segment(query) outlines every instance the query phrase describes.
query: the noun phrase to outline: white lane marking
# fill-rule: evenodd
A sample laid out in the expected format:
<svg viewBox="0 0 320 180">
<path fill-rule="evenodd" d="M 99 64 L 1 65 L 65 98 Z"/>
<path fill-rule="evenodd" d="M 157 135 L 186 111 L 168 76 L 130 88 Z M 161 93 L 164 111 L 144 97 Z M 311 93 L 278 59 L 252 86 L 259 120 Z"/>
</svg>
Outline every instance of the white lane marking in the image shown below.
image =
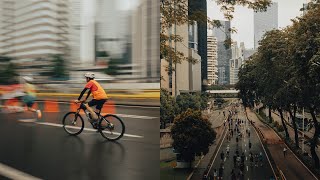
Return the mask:
<svg viewBox="0 0 320 180">
<path fill-rule="evenodd" d="M 52 123 L 42 122 L 35 122 L 36 124 L 45 125 L 57 127 L 63 127 L 63 125 L 61 124 Z M 129 134 L 125 134 L 122 136 L 131 137 L 140 138 L 144 138 L 144 136 L 135 135 Z M 85 131 L 90 131 L 95 132 L 98 130 L 91 128 L 84 128 Z M 80 129 L 80 127 L 69 127 L 75 129 Z M 116 134 L 118 133 L 113 133 Z"/>
<path fill-rule="evenodd" d="M 0 173 L 1 175 L 6 177 L 10 179 L 29 180 L 41 180 L 41 179 L 28 174 L 13 168 L 1 163 L 0 164 Z"/>
<path fill-rule="evenodd" d="M 246 160 L 247 162 L 247 158 L 246 156 Z"/>
<path fill-rule="evenodd" d="M 46 125 L 59 127 L 63 127 L 63 126 L 62 124 L 48 123 L 37 122 L 37 124 Z M 129 134 L 125 134 L 122 136 L 130 137 L 143 138 L 143 136 Z M 98 130 L 91 128 L 85 128 L 82 130 L 95 132 Z M 70 128 L 76 129 L 80 129 L 80 127 L 76 127 L 70 126 Z M 116 134 L 120 134 L 118 133 L 113 133 Z"/>
<path fill-rule="evenodd" d="M 20 119 L 17 121 L 22 122 L 35 122 L 37 120 L 35 119 Z"/>
<path fill-rule="evenodd" d="M 245 151 L 246 153 L 246 148 Z"/>
<path fill-rule="evenodd" d="M 248 166 L 246 166 L 247 168 L 247 172 L 248 170 Z M 249 179 L 249 178 L 248 177 L 248 179 Z"/>
<path fill-rule="evenodd" d="M 134 115 L 120 114 L 114 114 L 120 117 L 136 118 L 139 119 L 155 119 L 159 117 L 144 116 Z"/>
<path fill-rule="evenodd" d="M 245 146 L 246 148 L 246 143 Z"/>
</svg>

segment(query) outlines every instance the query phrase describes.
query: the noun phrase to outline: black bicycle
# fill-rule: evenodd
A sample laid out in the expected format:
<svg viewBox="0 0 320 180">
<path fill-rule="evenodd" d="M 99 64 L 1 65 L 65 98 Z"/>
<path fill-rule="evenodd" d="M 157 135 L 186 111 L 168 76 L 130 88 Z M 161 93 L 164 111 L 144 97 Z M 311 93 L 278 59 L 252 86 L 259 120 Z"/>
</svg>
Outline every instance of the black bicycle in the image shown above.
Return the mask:
<svg viewBox="0 0 320 180">
<path fill-rule="evenodd" d="M 78 108 L 76 112 L 68 112 L 63 118 L 63 122 L 62 120 L 63 127 L 66 132 L 71 135 L 77 135 L 81 133 L 83 131 L 84 127 L 84 121 L 81 115 L 79 114 L 81 109 L 84 111 L 88 118 L 88 120 L 93 127 L 105 138 L 111 141 L 114 141 L 119 139 L 124 135 L 125 131 L 125 126 L 122 120 L 117 116 L 112 114 L 108 114 L 104 116 L 97 112 L 98 118 L 97 124 L 92 123 L 89 119 L 91 119 L 90 114 L 83 108 L 84 106 L 84 102 L 81 102 L 80 107 Z"/>
</svg>

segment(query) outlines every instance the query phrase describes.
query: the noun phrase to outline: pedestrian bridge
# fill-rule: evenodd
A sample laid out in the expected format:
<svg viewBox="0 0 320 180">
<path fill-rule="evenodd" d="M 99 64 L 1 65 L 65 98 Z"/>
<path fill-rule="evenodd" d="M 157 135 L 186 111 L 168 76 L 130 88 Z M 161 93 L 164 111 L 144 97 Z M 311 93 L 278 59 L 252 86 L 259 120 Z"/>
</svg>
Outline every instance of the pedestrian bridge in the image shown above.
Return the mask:
<svg viewBox="0 0 320 180">
<path fill-rule="evenodd" d="M 237 90 L 207 90 L 206 92 L 210 94 L 211 97 L 216 98 L 220 97 L 223 98 L 238 98 L 238 95 L 239 91 Z"/>
</svg>

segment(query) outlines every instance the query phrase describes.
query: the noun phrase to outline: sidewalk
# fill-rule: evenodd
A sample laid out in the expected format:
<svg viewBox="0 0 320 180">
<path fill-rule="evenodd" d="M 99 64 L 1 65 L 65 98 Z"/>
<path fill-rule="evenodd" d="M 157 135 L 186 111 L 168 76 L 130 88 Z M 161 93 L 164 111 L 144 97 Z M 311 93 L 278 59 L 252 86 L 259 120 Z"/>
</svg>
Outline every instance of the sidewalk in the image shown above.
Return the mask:
<svg viewBox="0 0 320 180">
<path fill-rule="evenodd" d="M 294 130 L 291 126 L 291 124 L 290 124 L 285 120 L 286 123 L 288 128 L 288 132 L 291 140 L 294 141 L 295 137 L 294 136 Z M 272 118 L 280 124 L 282 125 L 281 119 L 278 115 L 273 112 L 271 114 Z M 305 130 L 305 135 L 306 139 L 312 139 L 313 137 L 314 130 L 313 133 L 309 131 L 310 132 L 306 131 Z M 311 156 L 310 147 L 311 146 L 305 145 L 305 149 L 309 155 L 310 156 Z M 318 156 L 320 157 L 320 149 L 318 148 L 315 149 L 315 150 Z M 302 131 L 298 130 L 299 138 L 302 137 Z M 302 141 L 299 141 L 299 146 L 302 147 Z"/>
<path fill-rule="evenodd" d="M 256 127 L 260 129 L 266 140 L 265 142 L 270 153 L 279 170 L 281 170 L 285 176 L 287 180 L 297 180 L 306 179 L 310 180 L 317 179 L 295 156 L 293 152 L 283 143 L 282 139 L 278 136 L 274 130 L 270 128 L 258 119 L 258 118 L 255 113 L 254 113 L 249 109 L 247 109 L 247 114 L 249 119 L 253 122 Z M 285 158 L 283 152 L 284 146 L 287 150 L 288 148 L 287 153 Z"/>
</svg>

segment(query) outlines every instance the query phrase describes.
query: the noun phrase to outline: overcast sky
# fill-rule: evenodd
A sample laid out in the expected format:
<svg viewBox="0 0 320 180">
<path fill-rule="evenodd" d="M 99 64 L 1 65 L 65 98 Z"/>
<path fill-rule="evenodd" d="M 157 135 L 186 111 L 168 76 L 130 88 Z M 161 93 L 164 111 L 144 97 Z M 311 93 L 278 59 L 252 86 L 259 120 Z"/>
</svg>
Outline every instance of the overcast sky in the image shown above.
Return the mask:
<svg viewBox="0 0 320 180">
<path fill-rule="evenodd" d="M 254 33 L 253 20 L 253 11 L 241 6 L 236 6 L 234 15 L 234 19 L 231 22 L 231 27 L 235 27 L 238 31 L 237 33 L 232 35 L 233 40 L 238 41 L 238 45 L 240 42 L 244 42 L 246 48 L 253 48 L 254 44 L 254 40 L 253 37 Z M 303 3 L 307 3 L 307 0 L 275 0 L 272 2 L 278 2 L 278 24 L 279 28 L 282 28 L 292 24 L 290 20 L 302 14 L 301 10 Z M 207 13 L 209 18 L 212 19 L 225 20 L 223 15 L 220 11 L 220 7 L 218 7 L 214 0 L 207 0 Z"/>
</svg>

